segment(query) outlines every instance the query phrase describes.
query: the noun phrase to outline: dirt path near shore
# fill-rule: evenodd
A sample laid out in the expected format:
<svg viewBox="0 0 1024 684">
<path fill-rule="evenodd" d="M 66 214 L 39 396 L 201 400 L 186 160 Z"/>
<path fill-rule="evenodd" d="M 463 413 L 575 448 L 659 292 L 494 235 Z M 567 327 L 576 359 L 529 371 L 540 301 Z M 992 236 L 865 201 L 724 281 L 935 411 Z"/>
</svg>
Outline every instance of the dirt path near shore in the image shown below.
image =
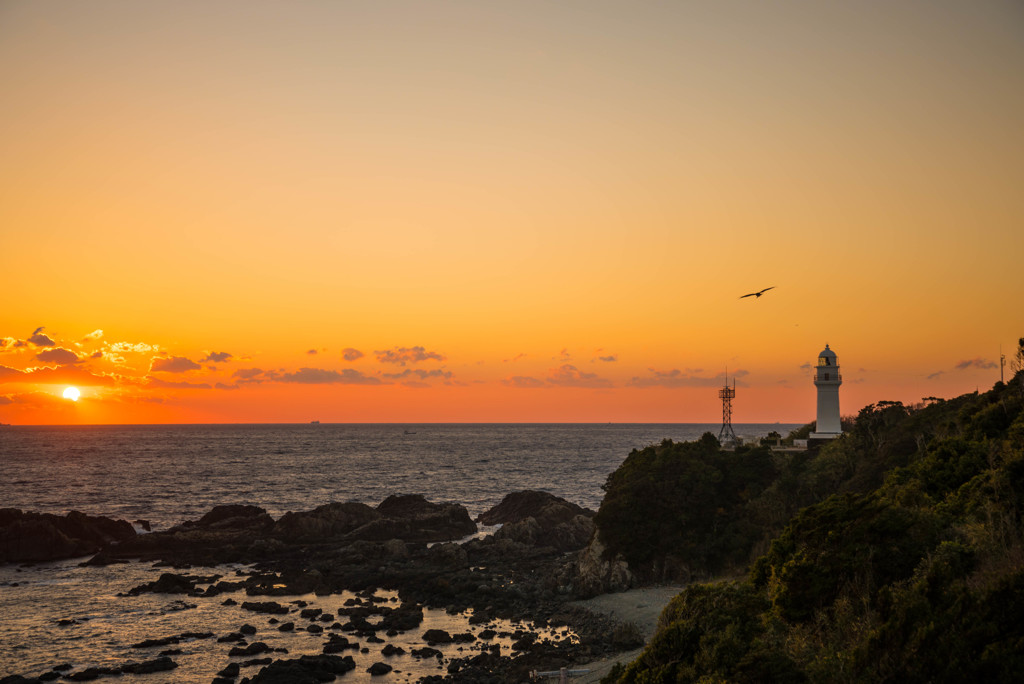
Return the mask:
<svg viewBox="0 0 1024 684">
<path fill-rule="evenodd" d="M 635 623 L 641 631 L 645 641 L 649 641 L 654 633 L 658 619 L 663 609 L 672 598 L 682 591 L 683 586 L 657 586 L 640 588 L 618 593 L 601 595 L 590 599 L 575 602 L 571 604 L 613 617 L 621 621 Z M 644 649 L 641 648 L 618 654 L 607 659 L 577 666 L 572 669 L 589 669 L 590 673 L 570 679 L 575 684 L 592 684 L 600 681 L 617 662 L 628 663 L 635 659 Z"/>
</svg>

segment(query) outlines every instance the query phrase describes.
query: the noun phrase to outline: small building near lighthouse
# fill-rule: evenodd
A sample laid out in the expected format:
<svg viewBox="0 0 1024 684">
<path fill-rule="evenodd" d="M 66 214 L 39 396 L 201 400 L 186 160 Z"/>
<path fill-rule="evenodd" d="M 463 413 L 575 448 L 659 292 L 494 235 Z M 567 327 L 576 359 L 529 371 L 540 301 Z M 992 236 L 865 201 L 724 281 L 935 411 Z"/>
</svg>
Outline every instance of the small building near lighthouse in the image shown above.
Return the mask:
<svg viewBox="0 0 1024 684">
<path fill-rule="evenodd" d="M 842 435 L 838 392 L 842 379 L 836 355 L 826 343 L 825 349 L 820 352 L 815 370 L 814 383 L 817 389 L 817 405 L 816 430 L 810 434 L 809 440 L 829 440 L 837 438 Z"/>
</svg>

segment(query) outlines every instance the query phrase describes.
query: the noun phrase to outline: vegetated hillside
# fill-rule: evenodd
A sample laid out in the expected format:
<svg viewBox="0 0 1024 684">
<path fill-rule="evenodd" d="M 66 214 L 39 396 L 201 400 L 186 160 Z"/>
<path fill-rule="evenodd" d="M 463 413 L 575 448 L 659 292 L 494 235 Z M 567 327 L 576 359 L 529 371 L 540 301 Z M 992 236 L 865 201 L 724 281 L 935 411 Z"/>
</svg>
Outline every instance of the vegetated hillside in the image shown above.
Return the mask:
<svg viewBox="0 0 1024 684">
<path fill-rule="evenodd" d="M 813 456 L 776 463 L 777 477 L 752 498 L 726 501 L 726 529 L 748 529 L 734 520 L 744 515 L 772 526 L 795 502 L 811 502 L 786 523 L 742 581 L 691 586 L 672 601 L 661 617 L 660 629 L 636 662 L 611 672 L 605 682 L 773 681 L 862 682 L 1019 681 L 1024 669 L 1024 548 L 1021 517 L 1024 510 L 1024 372 L 1009 385 L 997 384 L 991 391 L 913 407 L 886 401 L 862 410 L 849 434 Z M 613 532 L 617 551 L 631 559 L 631 544 Z M 678 532 L 668 538 L 690 544 L 677 552 L 688 553 L 693 543 Z M 698 558 L 714 563 L 727 556 L 707 552 Z M 612 477 L 607 491 L 620 493 L 621 482 Z M 712 448 L 703 441 L 682 451 Z M 709 538 L 696 547 L 718 548 Z"/>
</svg>

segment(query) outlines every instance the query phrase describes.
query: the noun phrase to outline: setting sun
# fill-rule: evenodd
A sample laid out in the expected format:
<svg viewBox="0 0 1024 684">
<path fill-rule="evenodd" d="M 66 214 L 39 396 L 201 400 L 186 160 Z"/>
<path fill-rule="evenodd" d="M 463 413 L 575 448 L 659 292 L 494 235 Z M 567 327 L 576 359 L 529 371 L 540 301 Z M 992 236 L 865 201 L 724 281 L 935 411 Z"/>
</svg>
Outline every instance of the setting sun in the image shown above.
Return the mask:
<svg viewBox="0 0 1024 684">
<path fill-rule="evenodd" d="M 80 391 L 76 387 L 70 386 L 63 391 L 63 397 L 72 401 L 77 401 L 80 396 Z"/>
</svg>

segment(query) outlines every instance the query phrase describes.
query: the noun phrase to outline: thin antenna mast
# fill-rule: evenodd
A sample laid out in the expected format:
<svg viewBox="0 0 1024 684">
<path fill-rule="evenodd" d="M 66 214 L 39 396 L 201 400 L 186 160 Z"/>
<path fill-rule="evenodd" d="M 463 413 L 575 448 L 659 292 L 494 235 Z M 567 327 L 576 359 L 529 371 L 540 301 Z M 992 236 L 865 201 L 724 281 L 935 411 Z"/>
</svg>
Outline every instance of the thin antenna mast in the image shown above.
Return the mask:
<svg viewBox="0 0 1024 684">
<path fill-rule="evenodd" d="M 731 416 L 732 414 L 731 401 L 735 396 L 736 392 L 735 387 L 735 379 L 732 387 L 729 386 L 728 379 L 728 371 L 726 367 L 725 383 L 723 388 L 718 393 L 723 405 L 722 412 L 722 419 L 723 421 L 718 438 L 720 445 L 725 446 L 735 446 L 739 441 L 735 434 L 731 424 Z"/>
</svg>

